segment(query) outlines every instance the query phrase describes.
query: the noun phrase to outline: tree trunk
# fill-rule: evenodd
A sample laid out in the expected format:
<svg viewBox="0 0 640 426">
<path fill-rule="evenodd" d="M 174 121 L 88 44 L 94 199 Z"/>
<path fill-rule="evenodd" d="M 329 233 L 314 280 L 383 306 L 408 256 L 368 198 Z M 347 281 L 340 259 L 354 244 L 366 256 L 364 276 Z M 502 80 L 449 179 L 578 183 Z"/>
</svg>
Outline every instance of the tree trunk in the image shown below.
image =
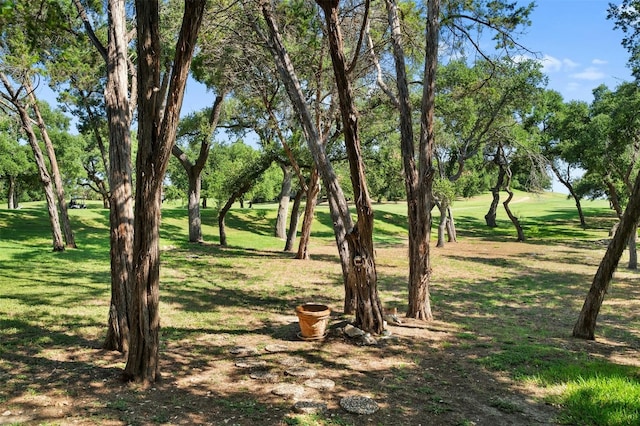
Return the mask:
<svg viewBox="0 0 640 426">
<path fill-rule="evenodd" d="M 283 178 L 280 193 L 278 197 L 279 203 L 274 234 L 276 238 L 286 239 L 286 223 L 288 212 L 292 182 L 292 178 L 293 176 L 291 171 L 285 164 L 280 164 L 283 174 Z"/>
<path fill-rule="evenodd" d="M 22 128 L 25 132 L 29 143 L 32 149 L 45 195 L 52 234 L 54 252 L 64 251 L 65 247 L 63 240 L 56 203 L 54 191 L 50 176 L 46 166 L 45 159 L 39 145 L 37 137 L 31 124 L 31 118 L 28 114 L 27 107 L 20 101 L 18 92 L 14 91 L 9 80 L 4 73 L 0 73 L 0 79 L 7 91 L 8 95 L 8 99 L 15 108 L 20 118 Z"/>
<path fill-rule="evenodd" d="M 201 188 L 201 174 L 188 173 L 188 210 L 189 232 L 189 242 L 202 242 L 203 240 L 201 223 L 200 204 L 199 205 Z"/>
<path fill-rule="evenodd" d="M 299 81 L 284 45 L 271 9 L 271 4 L 266 0 L 261 0 L 260 4 L 269 34 L 267 41 L 276 62 L 277 67 L 295 111 L 300 121 L 305 138 L 327 193 L 336 242 L 341 262 L 345 291 L 344 313 L 348 314 L 353 313 L 356 305 L 355 298 L 353 276 L 350 272 L 351 267 L 350 263 L 349 246 L 346 240 L 347 231 L 353 229 L 353 220 L 350 214 L 347 202 L 334 170 L 326 154 L 324 140 L 313 120 Z M 259 34 L 262 30 L 256 26 L 255 29 Z"/>
<path fill-rule="evenodd" d="M 9 210 L 13 210 L 17 207 L 15 202 L 16 184 L 15 186 L 16 178 L 13 176 L 9 175 L 8 178 L 8 188 L 7 197 L 8 203 L 7 207 Z"/>
<path fill-rule="evenodd" d="M 206 0 L 196 0 L 185 2 L 182 24 L 178 37 L 166 101 L 159 98 L 160 76 L 160 50 L 159 6 L 157 0 L 136 0 L 138 71 L 140 94 L 138 101 L 138 136 L 139 141 L 136 165 L 136 203 L 134 225 L 135 230 L 133 268 L 134 273 L 131 311 L 130 346 L 123 378 L 149 385 L 160 378 L 159 363 L 159 266 L 159 233 L 162 184 L 175 140 L 176 132 L 190 65 L 205 6 Z"/>
<path fill-rule="evenodd" d="M 127 62 L 128 50 L 125 5 L 125 0 L 109 0 L 108 5 L 109 22 L 108 42 L 106 50 L 107 82 L 104 95 L 109 129 L 109 161 L 105 161 L 104 148 L 100 138 L 99 143 L 104 165 L 108 166 L 109 190 L 106 204 L 110 211 L 110 252 L 111 274 L 111 297 L 108 321 L 108 328 L 103 347 L 109 350 L 116 350 L 127 354 L 129 349 L 130 328 L 131 288 L 133 261 L 134 228 L 132 190 L 132 162 L 130 125 L 132 116 L 128 88 L 128 66 Z M 105 48 L 98 44 L 96 48 L 100 51 Z"/>
<path fill-rule="evenodd" d="M 497 208 L 499 203 L 500 195 L 500 191 L 504 184 L 505 172 L 504 168 L 501 166 L 502 162 L 500 155 L 496 153 L 496 159 L 494 160 L 499 167 L 498 175 L 496 185 L 491 189 L 492 195 L 492 200 L 489 211 L 485 216 L 485 221 L 487 226 L 491 228 L 496 228 L 497 226 L 496 218 L 497 214 Z"/>
<path fill-rule="evenodd" d="M 289 225 L 289 229 L 287 235 L 284 251 L 289 252 L 293 251 L 293 247 L 295 243 L 299 221 L 300 215 L 300 209 L 301 201 L 303 196 L 303 192 L 300 188 L 295 195 Z"/>
<path fill-rule="evenodd" d="M 573 330 L 573 337 L 593 340 L 595 336 L 596 321 L 606 293 L 623 251 L 633 233 L 637 228 L 638 221 L 640 217 L 640 172 L 637 177 L 627 206 L 623 214 L 618 228 L 610 243 L 595 275 L 579 316 Z"/>
<path fill-rule="evenodd" d="M 374 215 L 366 181 L 358 131 L 358 115 L 348 74 L 338 13 L 338 0 L 316 0 L 324 12 L 334 73 L 339 97 L 345 144 L 348 158 L 358 220 L 355 227 L 348 231 L 347 236 L 350 252 L 350 261 L 355 276 L 356 294 L 356 313 L 355 322 L 363 331 L 379 334 L 384 329 L 382 308 L 377 289 L 377 277 L 373 239 L 373 231 Z"/>
<path fill-rule="evenodd" d="M 450 206 L 447 209 L 447 226 L 448 242 L 457 242 L 457 235 L 454 218 L 452 210 Z"/>
<path fill-rule="evenodd" d="M 296 259 L 307 260 L 311 258 L 308 250 L 310 238 L 312 223 L 314 217 L 314 213 L 317 202 L 317 196 L 320 190 L 319 183 L 319 177 L 317 169 L 314 167 L 312 170 L 309 183 L 307 185 L 306 202 L 303 223 L 299 242 L 298 251 L 295 257 Z"/>
<path fill-rule="evenodd" d="M 447 214 L 448 208 L 446 204 L 441 202 L 442 203 L 436 203 L 440 213 L 440 219 L 438 227 L 438 238 L 436 247 L 445 247 L 445 238 L 444 238 L 447 227 L 448 218 Z"/>
<path fill-rule="evenodd" d="M 30 82 L 26 80 L 25 87 L 30 95 L 30 99 L 32 103 L 31 107 L 36 117 L 36 122 L 39 128 L 45 147 L 51 168 L 51 176 L 53 179 L 55 192 L 56 192 L 62 225 L 62 228 L 67 248 L 75 248 L 77 247 L 73 233 L 67 207 L 64 188 L 53 144 L 50 138 L 43 118 L 41 114 Z"/>
<path fill-rule="evenodd" d="M 636 246 L 638 224 L 636 224 L 633 229 L 629 238 L 628 244 L 629 254 L 629 260 L 627 268 L 631 270 L 637 270 L 638 266 L 637 245 Z"/>
<path fill-rule="evenodd" d="M 393 47 L 398 95 L 397 103 L 400 113 L 401 150 L 407 196 L 409 247 L 408 317 L 424 320 L 432 320 L 429 290 L 431 273 L 429 240 L 430 240 L 432 192 L 434 173 L 432 162 L 433 157 L 434 129 L 433 121 L 435 106 L 435 76 L 437 64 L 440 0 L 428 0 L 427 5 L 426 43 L 425 64 L 421 110 L 421 125 L 419 149 L 417 155 L 415 148 L 409 82 L 406 71 L 405 53 L 402 44 L 403 35 L 396 1 L 387 0 L 386 3 Z M 416 165 L 416 156 L 419 161 Z"/>
<path fill-rule="evenodd" d="M 509 204 L 513 197 L 513 193 L 510 188 L 510 186 L 512 175 L 509 166 L 500 166 L 505 168 L 505 172 L 507 177 L 507 181 L 505 187 L 505 191 L 507 192 L 508 196 L 506 200 L 503 203 L 504 208 L 508 216 L 516 229 L 517 233 L 517 241 L 521 242 L 525 241 L 525 237 L 524 232 L 520 223 L 518 219 L 511 211 Z"/>
</svg>

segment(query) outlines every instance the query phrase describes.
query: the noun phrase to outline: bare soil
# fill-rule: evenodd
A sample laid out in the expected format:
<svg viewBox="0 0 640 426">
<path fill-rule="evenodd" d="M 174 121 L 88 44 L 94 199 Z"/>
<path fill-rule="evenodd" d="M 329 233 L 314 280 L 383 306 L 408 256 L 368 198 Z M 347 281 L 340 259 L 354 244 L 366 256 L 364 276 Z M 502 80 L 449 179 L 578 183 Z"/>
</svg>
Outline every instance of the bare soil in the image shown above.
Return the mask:
<svg viewBox="0 0 640 426">
<path fill-rule="evenodd" d="M 428 323 L 402 318 L 406 247 L 378 248 L 378 265 L 381 295 L 386 306 L 399 308 L 400 325 L 388 325 L 392 336 L 375 346 L 359 346 L 338 331 L 350 318 L 339 314 L 340 306 L 334 306 L 327 337 L 321 341 L 300 340 L 296 314 L 265 310 L 247 320 L 246 332 L 217 332 L 201 329 L 195 338 L 179 340 L 164 335 L 161 356 L 162 381 L 148 388 L 120 381 L 125 361 L 121 354 L 100 349 L 100 336 L 88 337 L 71 336 L 68 346 L 47 346 L 21 347 L 1 358 L 0 424 L 119 425 L 175 424 L 248 425 L 322 424 L 349 425 L 556 425 L 561 408 L 545 402 L 548 395 L 556 390 L 542 387 L 504 371 L 492 369 L 481 360 L 527 341 L 613 362 L 640 366 L 640 330 L 628 330 L 620 321 L 638 311 L 638 289 L 633 287 L 634 273 L 621 270 L 617 275 L 617 290 L 611 292 L 600 320 L 608 336 L 593 342 L 571 339 L 570 331 L 604 249 L 596 244 L 554 246 L 505 242 L 485 242 L 469 240 L 434 251 L 433 293 L 435 321 Z M 295 400 L 271 393 L 278 382 L 302 384 L 308 379 L 286 375 L 288 361 L 297 361 L 316 372 L 316 377 L 334 380 L 335 388 L 321 391 L 306 387 L 300 399 L 326 402 L 328 411 L 317 415 L 298 415 L 292 409 Z M 557 294 L 558 281 L 549 283 L 548 293 L 543 286 L 515 289 L 514 303 L 499 286 L 517 282 L 518 275 L 561 280 L 566 275 L 567 285 Z M 341 398 L 350 395 L 366 395 L 377 402 L 380 409 L 373 415 L 349 414 L 338 405 Z M 237 367 L 238 360 L 266 360 L 265 367 Z M 270 380 L 252 379 L 251 372 L 267 370 L 274 374 Z M 313 248 L 322 255 L 333 256 L 332 247 Z M 273 353 L 265 348 L 280 344 L 287 350 Z M 266 258 L 300 267 L 299 261 Z M 256 352 L 233 354 L 239 345 Z M 238 308 L 241 315 L 252 315 L 249 311 Z"/>
</svg>

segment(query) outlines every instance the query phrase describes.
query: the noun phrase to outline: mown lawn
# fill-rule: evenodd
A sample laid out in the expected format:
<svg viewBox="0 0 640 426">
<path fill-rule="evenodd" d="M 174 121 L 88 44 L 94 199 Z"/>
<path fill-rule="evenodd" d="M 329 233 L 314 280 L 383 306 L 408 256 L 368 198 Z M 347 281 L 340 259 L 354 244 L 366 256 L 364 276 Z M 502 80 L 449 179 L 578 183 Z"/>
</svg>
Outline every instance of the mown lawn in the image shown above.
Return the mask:
<svg viewBox="0 0 640 426">
<path fill-rule="evenodd" d="M 323 342 L 300 342 L 294 309 L 297 304 L 316 300 L 333 307 L 332 326 L 351 319 L 340 314 L 343 290 L 327 205 L 318 206 L 311 247 L 312 260 L 304 263 L 281 251 L 285 243 L 273 237 L 276 205 L 254 205 L 252 209 L 234 208 L 226 220 L 229 248 L 219 248 L 214 209 L 203 210 L 205 245 L 186 243 L 186 211 L 178 201 L 163 206 L 161 290 L 162 381 L 149 390 L 119 381 L 125 360 L 120 354 L 100 350 L 109 304 L 108 212 L 92 202 L 87 210 L 71 210 L 78 249 L 53 254 L 45 209 L 39 202 L 14 211 L 0 211 L 0 424 L 225 424 L 388 425 L 429 424 L 461 425 L 482 424 L 553 424 L 640 425 L 640 292 L 637 272 L 625 270 L 626 253 L 600 315 L 595 343 L 570 338 L 571 330 L 602 255 L 614 217 L 605 201 L 584 202 L 588 228 L 580 228 L 573 203 L 560 194 L 517 194 L 511 207 L 525 227 L 526 243 L 515 243 L 515 232 L 501 209 L 496 229 L 487 229 L 483 217 L 490 203 L 487 196 L 455 202 L 454 209 L 459 241 L 433 251 L 432 297 L 435 321 L 428 324 L 406 321 L 400 326 L 389 326 L 394 338 L 373 347 L 359 347 L 339 335 L 331 335 Z M 237 366 L 230 349 L 240 344 L 258 350 L 252 357 L 261 360 L 286 383 L 300 383 L 295 377 L 281 375 L 281 358 L 294 355 L 337 384 L 331 392 L 306 391 L 305 398 L 327 402 L 326 413 L 309 415 L 292 413 L 292 401 L 272 394 L 273 383 L 257 381 Z M 385 307 L 406 310 L 406 207 L 403 203 L 375 204 L 377 261 L 381 299 Z M 372 416 L 348 415 L 338 404 L 342 396 L 362 393 L 375 399 L 382 408 Z M 264 349 L 273 344 L 285 344 L 287 354 L 271 354 Z"/>
</svg>

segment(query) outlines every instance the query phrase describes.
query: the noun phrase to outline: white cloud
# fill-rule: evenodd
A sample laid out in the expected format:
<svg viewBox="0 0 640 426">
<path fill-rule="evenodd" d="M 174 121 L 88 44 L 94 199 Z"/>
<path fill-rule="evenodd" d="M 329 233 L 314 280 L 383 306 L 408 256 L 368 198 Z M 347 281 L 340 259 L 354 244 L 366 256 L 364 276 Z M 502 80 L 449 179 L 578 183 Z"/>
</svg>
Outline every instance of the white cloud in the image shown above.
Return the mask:
<svg viewBox="0 0 640 426">
<path fill-rule="evenodd" d="M 556 72 L 565 72 L 570 70 L 576 68 L 579 64 L 567 58 L 563 59 L 559 59 L 549 55 L 545 55 L 540 61 L 542 65 L 542 70 L 545 74 Z"/>
<path fill-rule="evenodd" d="M 582 71 L 578 73 L 571 74 L 570 77 L 575 79 L 586 80 L 601 80 L 605 78 L 606 74 L 599 70 L 595 67 L 587 67 Z"/>
<path fill-rule="evenodd" d="M 593 65 L 604 65 L 608 63 L 608 61 L 599 59 L 595 58 L 597 59 L 593 59 L 592 62 Z"/>
</svg>

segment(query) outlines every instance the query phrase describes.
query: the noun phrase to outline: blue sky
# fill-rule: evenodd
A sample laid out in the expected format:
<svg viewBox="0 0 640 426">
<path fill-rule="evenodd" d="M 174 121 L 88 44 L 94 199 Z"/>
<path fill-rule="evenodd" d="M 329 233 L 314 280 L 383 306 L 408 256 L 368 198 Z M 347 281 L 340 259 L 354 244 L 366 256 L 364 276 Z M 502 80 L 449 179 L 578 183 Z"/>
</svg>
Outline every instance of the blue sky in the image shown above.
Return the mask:
<svg viewBox="0 0 640 426">
<path fill-rule="evenodd" d="M 543 71 L 549 78 L 548 88 L 559 91 L 566 101 L 575 100 L 592 101 L 592 90 L 600 84 L 605 84 L 611 89 L 615 89 L 622 81 L 632 81 L 631 72 L 626 65 L 629 55 L 621 45 L 623 34 L 620 30 L 613 30 L 614 22 L 606 19 L 608 4 L 620 2 L 612 0 L 536 0 L 537 5 L 531 17 L 532 25 L 526 29 L 526 34 L 519 38 L 523 45 L 536 53 L 543 64 Z M 522 5 L 529 2 L 518 0 Z"/>
</svg>

